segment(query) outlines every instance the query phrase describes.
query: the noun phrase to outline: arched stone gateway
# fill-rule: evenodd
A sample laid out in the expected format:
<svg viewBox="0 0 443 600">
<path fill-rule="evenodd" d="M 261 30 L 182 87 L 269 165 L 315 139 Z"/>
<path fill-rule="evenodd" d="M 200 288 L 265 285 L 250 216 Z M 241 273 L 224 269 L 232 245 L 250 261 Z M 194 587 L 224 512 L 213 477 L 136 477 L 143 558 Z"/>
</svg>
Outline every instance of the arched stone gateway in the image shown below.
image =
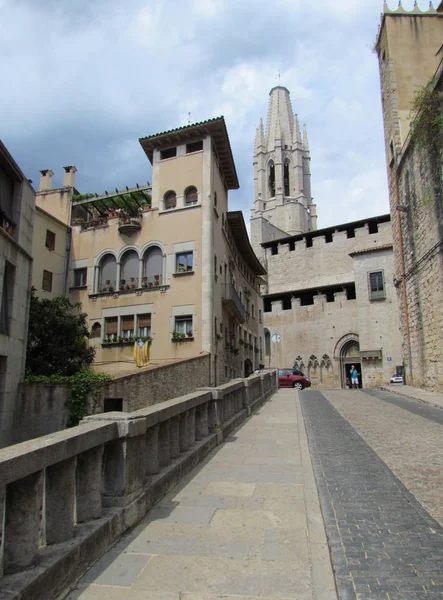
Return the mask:
<svg viewBox="0 0 443 600">
<path fill-rule="evenodd" d="M 252 363 L 250 359 L 246 359 L 244 362 L 244 377 L 248 377 L 252 372 L 253 374 L 253 367 Z"/>
<path fill-rule="evenodd" d="M 362 362 L 360 353 L 359 338 L 357 334 L 353 333 L 349 333 L 342 337 L 337 343 L 334 350 L 334 358 L 340 362 L 341 386 L 346 389 L 347 385 L 347 381 L 351 378 L 349 376 L 351 365 L 354 365 L 359 375 L 359 388 L 362 388 Z"/>
</svg>

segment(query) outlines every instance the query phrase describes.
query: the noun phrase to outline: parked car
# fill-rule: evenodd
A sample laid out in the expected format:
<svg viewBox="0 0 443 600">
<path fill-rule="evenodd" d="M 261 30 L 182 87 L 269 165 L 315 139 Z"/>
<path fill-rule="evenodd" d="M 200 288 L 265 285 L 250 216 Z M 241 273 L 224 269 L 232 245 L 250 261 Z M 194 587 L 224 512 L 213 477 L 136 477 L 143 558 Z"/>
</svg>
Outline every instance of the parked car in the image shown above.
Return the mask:
<svg viewBox="0 0 443 600">
<path fill-rule="evenodd" d="M 395 374 L 391 377 L 390 382 L 392 384 L 402 384 L 404 383 L 403 376 L 397 375 Z"/>
<path fill-rule="evenodd" d="M 294 368 L 293 367 L 289 368 L 284 367 L 283 370 L 291 372 L 294 375 L 302 377 L 305 377 L 305 374 L 299 370 Z"/>
<path fill-rule="evenodd" d="M 279 370 L 278 376 L 279 382 L 279 387 L 290 387 L 302 390 L 307 387 L 311 387 L 311 382 L 303 376 L 295 375 L 292 372 L 292 370 Z"/>
</svg>

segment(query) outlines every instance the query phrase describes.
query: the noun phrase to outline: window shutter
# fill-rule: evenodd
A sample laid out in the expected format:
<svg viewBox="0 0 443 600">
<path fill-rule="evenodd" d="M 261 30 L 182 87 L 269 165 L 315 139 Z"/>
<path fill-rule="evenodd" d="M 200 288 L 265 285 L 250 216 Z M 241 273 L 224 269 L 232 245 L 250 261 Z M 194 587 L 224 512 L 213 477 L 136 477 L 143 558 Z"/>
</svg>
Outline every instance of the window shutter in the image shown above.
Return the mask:
<svg viewBox="0 0 443 600">
<path fill-rule="evenodd" d="M 117 316 L 116 317 L 110 318 L 106 319 L 106 323 L 105 332 L 107 334 L 117 334 L 118 320 Z"/>
<path fill-rule="evenodd" d="M 138 316 L 138 326 L 139 328 L 146 327 L 150 327 L 151 325 L 151 314 L 144 314 Z"/>
<path fill-rule="evenodd" d="M 122 331 L 133 330 L 134 328 L 134 318 L 131 314 L 131 316 L 123 316 L 121 319 L 121 327 Z"/>
</svg>

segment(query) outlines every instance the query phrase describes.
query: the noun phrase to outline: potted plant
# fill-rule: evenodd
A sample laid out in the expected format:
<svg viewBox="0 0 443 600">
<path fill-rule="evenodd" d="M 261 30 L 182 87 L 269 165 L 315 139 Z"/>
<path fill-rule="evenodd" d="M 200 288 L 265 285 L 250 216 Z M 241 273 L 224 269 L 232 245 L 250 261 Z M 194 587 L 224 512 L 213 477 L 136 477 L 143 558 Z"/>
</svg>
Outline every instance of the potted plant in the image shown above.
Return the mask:
<svg viewBox="0 0 443 600">
<path fill-rule="evenodd" d="M 188 330 L 187 333 L 187 337 L 189 338 L 193 337 L 193 332 L 192 330 Z"/>
<path fill-rule="evenodd" d="M 108 290 L 110 291 L 108 292 L 114 292 L 114 287 L 113 286 L 109 286 Z"/>
<path fill-rule="evenodd" d="M 154 274 L 155 285 L 159 285 L 159 281 L 160 277 L 157 273 L 155 276 Z"/>
</svg>

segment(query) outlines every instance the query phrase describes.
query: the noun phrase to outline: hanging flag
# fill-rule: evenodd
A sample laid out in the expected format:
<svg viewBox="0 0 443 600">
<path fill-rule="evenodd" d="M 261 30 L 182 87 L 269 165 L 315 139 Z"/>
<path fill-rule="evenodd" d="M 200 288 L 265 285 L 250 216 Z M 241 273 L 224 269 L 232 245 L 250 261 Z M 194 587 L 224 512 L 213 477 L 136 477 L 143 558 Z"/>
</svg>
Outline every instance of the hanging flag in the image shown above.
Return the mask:
<svg viewBox="0 0 443 600">
<path fill-rule="evenodd" d="M 149 341 L 137 340 L 134 344 L 134 349 L 133 353 L 135 362 L 138 367 L 147 366 L 149 363 Z"/>
</svg>

